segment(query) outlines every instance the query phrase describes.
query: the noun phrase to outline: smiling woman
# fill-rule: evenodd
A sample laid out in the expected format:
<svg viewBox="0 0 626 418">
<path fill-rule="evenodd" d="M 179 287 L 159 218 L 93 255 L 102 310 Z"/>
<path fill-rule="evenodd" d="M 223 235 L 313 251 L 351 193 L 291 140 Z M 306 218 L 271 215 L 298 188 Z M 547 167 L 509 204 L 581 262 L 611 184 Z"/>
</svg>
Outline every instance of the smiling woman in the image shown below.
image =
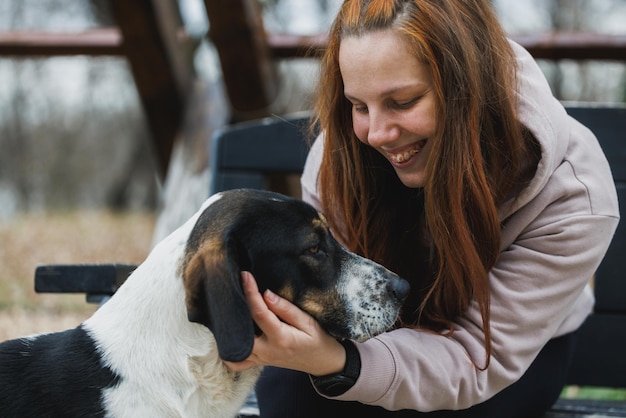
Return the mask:
<svg viewBox="0 0 626 418">
<path fill-rule="evenodd" d="M 592 133 L 570 117 L 552 93 L 535 61 L 523 48 L 507 38 L 487 0 L 345 0 L 333 24 L 321 66 L 314 120 L 322 133 L 312 145 L 302 177 L 303 198 L 324 212 L 335 235 L 351 250 L 379 262 L 412 283 L 395 329 L 364 342 L 344 345 L 343 357 L 323 336 L 313 335 L 307 340 L 295 338 L 304 331 L 292 320 L 295 308 L 286 301 L 259 297 L 250 281 L 244 282 L 251 308 L 262 331 L 271 333 L 272 339 L 261 337 L 250 358 L 259 360 L 270 349 L 280 361 L 269 361 L 257 388 L 261 417 L 338 417 L 352 414 L 381 417 L 540 417 L 560 395 L 579 328 L 593 307 L 593 295 L 587 284 L 607 250 L 619 218 L 616 193 L 607 161 Z M 321 352 L 328 363 L 344 364 L 344 368 L 320 380 L 334 382 L 332 390 L 298 370 L 312 370 Z M 280 330 L 263 328 L 262 324 L 280 324 Z M 240 371 L 247 364 L 230 365 Z"/>
</svg>

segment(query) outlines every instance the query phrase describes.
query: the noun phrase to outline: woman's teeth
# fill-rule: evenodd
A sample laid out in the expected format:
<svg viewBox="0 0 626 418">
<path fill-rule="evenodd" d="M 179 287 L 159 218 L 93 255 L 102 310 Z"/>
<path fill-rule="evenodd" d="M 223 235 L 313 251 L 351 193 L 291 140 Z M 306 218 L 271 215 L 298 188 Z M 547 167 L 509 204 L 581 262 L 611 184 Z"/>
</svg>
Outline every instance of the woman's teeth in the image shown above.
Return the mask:
<svg viewBox="0 0 626 418">
<path fill-rule="evenodd" d="M 401 153 L 395 154 L 389 154 L 389 157 L 393 162 L 398 163 L 403 163 L 409 160 L 412 156 L 416 154 L 420 151 L 421 147 L 417 147 L 415 148 Z"/>
</svg>

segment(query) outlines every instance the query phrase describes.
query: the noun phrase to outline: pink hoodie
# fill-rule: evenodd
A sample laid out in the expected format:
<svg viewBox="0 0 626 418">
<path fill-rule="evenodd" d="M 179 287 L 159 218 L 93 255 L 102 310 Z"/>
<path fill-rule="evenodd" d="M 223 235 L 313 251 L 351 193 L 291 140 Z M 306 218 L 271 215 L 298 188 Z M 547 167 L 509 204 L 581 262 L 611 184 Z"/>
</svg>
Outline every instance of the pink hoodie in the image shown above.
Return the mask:
<svg viewBox="0 0 626 418">
<path fill-rule="evenodd" d="M 518 59 L 519 118 L 541 144 L 542 156 L 535 177 L 517 199 L 499 209 L 503 225 L 500 258 L 489 274 L 491 285 L 491 325 L 493 349 L 490 365 L 486 371 L 478 371 L 472 363 L 485 364 L 485 351 L 481 317 L 476 304 L 472 304 L 466 314 L 455 321 L 455 332 L 449 337 L 408 329 L 394 330 L 357 345 L 362 361 L 361 374 L 355 385 L 337 399 L 358 401 L 392 410 L 409 409 L 424 411 L 447 409 L 464 409 L 486 400 L 521 377 L 548 340 L 576 330 L 591 311 L 594 301 L 589 281 L 606 252 L 619 220 L 617 197 L 608 163 L 595 137 L 589 130 L 567 115 L 562 105 L 553 96 L 541 71 L 530 54 L 517 44 L 512 43 Z M 317 178 L 322 156 L 323 140 L 317 140 L 311 150 L 301 179 L 303 199 L 320 208 Z"/>
</svg>

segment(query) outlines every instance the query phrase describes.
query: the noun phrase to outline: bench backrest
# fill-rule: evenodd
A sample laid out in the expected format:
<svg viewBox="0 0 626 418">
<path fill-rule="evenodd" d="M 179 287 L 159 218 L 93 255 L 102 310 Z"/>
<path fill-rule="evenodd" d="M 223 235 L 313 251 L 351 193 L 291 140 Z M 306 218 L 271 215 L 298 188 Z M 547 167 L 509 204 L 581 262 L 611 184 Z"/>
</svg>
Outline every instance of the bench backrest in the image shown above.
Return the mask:
<svg viewBox="0 0 626 418">
<path fill-rule="evenodd" d="M 302 172 L 308 151 L 309 126 L 310 112 L 300 112 L 281 117 L 270 117 L 255 121 L 238 123 L 224 128 L 216 133 L 212 139 L 210 152 L 211 164 L 210 194 L 225 190 L 236 188 L 245 188 L 268 189 L 268 176 L 274 174 L 297 174 Z"/>
<path fill-rule="evenodd" d="M 298 173 L 302 171 L 308 150 L 306 143 L 309 113 L 301 113 L 281 118 L 269 118 L 258 121 L 234 125 L 219 132 L 213 138 L 211 151 L 212 163 L 211 194 L 223 190 L 242 187 L 267 189 L 266 175 L 273 173 Z M 571 384 L 598 386 L 626 387 L 626 220 L 620 224 L 606 256 L 596 274 L 594 284 L 597 301 L 595 311 L 581 328 L 579 341 L 570 375 L 568 379 Z M 626 203 L 626 107 L 587 107 L 573 106 L 567 108 L 569 114 L 590 128 L 598 138 L 609 160 L 617 188 L 619 200 Z"/>
<path fill-rule="evenodd" d="M 585 106 L 587 107 L 572 106 L 566 108 L 569 114 L 591 129 L 598 139 L 610 163 L 620 203 L 621 221 L 608 251 L 594 277 L 594 289 L 596 300 L 594 312 L 581 327 L 573 364 L 568 380 L 569 384 L 626 388 L 626 226 L 624 205 L 626 205 L 626 107 Z"/>
<path fill-rule="evenodd" d="M 612 171 L 617 190 L 619 202 L 626 202 L 626 107 L 572 107 L 567 108 L 569 114 L 591 129 L 598 139 L 609 161 Z M 610 248 L 595 276 L 596 312 L 626 314 L 626 222 L 621 222 Z"/>
</svg>

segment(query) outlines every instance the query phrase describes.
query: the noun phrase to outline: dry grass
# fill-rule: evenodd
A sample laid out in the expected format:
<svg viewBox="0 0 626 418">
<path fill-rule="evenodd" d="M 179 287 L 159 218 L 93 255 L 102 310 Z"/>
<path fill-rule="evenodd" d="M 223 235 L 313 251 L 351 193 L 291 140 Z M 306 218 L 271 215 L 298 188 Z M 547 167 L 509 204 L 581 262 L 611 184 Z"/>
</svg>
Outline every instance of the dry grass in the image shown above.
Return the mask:
<svg viewBox="0 0 626 418">
<path fill-rule="evenodd" d="M 96 309 L 95 305 L 86 303 L 84 294 L 38 294 L 34 292 L 34 273 L 37 266 L 41 264 L 121 262 L 134 264 L 142 262 L 150 249 L 156 216 L 151 213 L 115 213 L 103 211 L 81 211 L 61 214 L 25 215 L 0 223 L 0 341 L 22 335 L 65 329 L 75 326 L 85 319 Z"/>
</svg>

